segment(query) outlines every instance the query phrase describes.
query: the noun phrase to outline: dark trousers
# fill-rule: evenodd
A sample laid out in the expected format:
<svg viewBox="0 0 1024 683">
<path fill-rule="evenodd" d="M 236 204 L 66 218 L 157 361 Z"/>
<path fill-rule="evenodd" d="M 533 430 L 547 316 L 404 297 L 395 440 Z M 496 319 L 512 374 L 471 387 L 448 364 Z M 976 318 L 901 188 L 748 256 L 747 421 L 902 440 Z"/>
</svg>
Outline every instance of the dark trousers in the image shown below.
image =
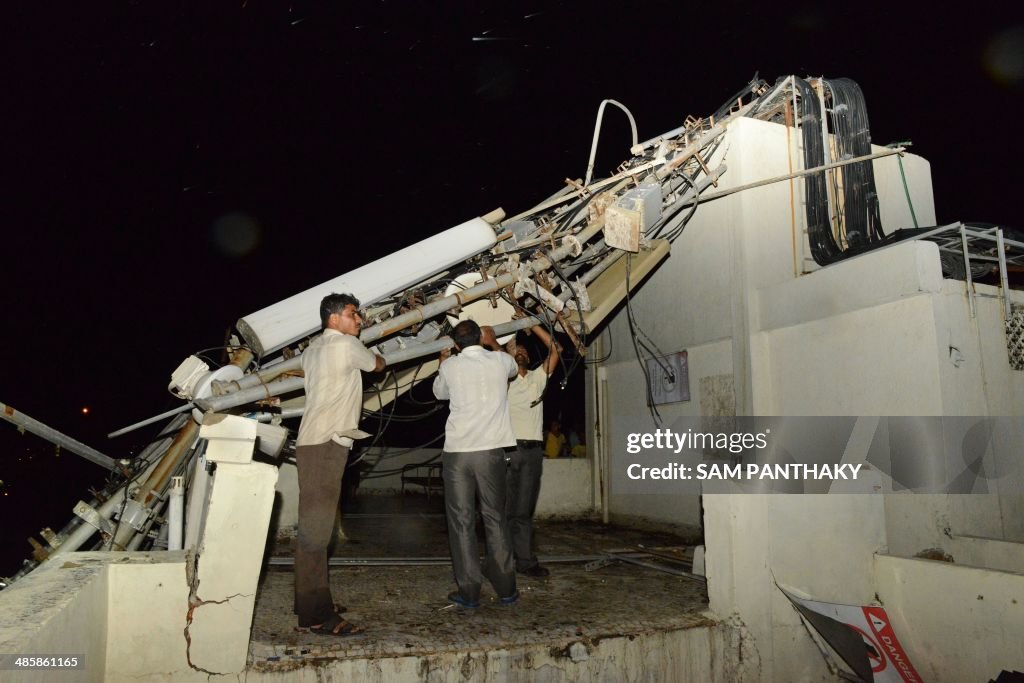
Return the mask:
<svg viewBox="0 0 1024 683">
<path fill-rule="evenodd" d="M 331 441 L 322 444 L 296 447 L 299 494 L 298 535 L 294 561 L 295 605 L 299 626 L 310 626 L 322 624 L 334 614 L 334 604 L 329 585 L 327 552 L 334 529 L 345 466 L 350 449 Z"/>
<path fill-rule="evenodd" d="M 544 456 L 540 444 L 534 447 L 519 447 L 512 455 L 509 465 L 506 505 L 505 509 L 516 569 L 521 572 L 539 564 L 533 548 L 533 518 L 540 490 Z"/>
<path fill-rule="evenodd" d="M 473 603 L 479 600 L 483 577 L 490 581 L 499 597 L 511 597 L 516 591 L 516 586 L 512 555 L 504 516 L 507 466 L 503 448 L 482 451 L 455 453 L 444 452 L 442 456 L 446 514 L 454 575 L 461 597 Z M 481 572 L 475 520 L 477 496 L 479 498 L 486 539 L 486 558 Z"/>
</svg>

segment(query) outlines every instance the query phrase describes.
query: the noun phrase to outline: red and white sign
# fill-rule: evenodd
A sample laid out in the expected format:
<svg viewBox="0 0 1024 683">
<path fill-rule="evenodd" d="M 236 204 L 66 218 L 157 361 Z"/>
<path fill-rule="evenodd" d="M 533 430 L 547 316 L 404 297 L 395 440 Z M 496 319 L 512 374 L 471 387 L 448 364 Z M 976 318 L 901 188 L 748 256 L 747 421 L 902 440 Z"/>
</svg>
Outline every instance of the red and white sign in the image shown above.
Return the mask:
<svg viewBox="0 0 1024 683">
<path fill-rule="evenodd" d="M 913 666 L 894 632 L 884 608 L 877 606 L 857 606 L 820 602 L 800 598 L 780 587 L 790 600 L 804 607 L 848 626 L 859 634 L 867 647 L 868 660 L 871 665 L 874 683 L 924 683 L 922 679 Z"/>
<path fill-rule="evenodd" d="M 873 606 L 862 606 L 863 615 L 876 639 L 876 648 L 880 648 L 882 653 L 887 661 L 887 666 L 883 666 L 883 671 L 893 670 L 900 675 L 899 680 L 906 683 L 920 683 L 922 679 L 914 668 L 898 640 L 892 628 L 885 610 L 881 607 Z M 876 672 L 875 681 L 880 680 Z M 887 680 L 897 681 L 890 676 Z"/>
</svg>

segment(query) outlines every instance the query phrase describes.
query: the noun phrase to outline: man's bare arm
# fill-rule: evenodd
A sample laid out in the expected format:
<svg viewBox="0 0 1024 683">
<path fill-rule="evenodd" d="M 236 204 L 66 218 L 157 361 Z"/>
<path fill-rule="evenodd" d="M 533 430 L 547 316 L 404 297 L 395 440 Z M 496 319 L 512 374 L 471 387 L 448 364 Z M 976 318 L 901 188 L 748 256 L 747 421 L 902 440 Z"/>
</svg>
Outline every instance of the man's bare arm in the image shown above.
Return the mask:
<svg viewBox="0 0 1024 683">
<path fill-rule="evenodd" d="M 481 326 L 481 345 L 493 351 L 501 351 L 501 347 L 498 343 L 492 326 Z"/>
<path fill-rule="evenodd" d="M 542 325 L 536 325 L 531 328 L 531 332 L 536 335 L 543 345 L 548 348 L 548 355 L 543 364 L 544 371 L 549 376 L 553 373 L 559 363 L 561 347 L 552 337 Z"/>
</svg>

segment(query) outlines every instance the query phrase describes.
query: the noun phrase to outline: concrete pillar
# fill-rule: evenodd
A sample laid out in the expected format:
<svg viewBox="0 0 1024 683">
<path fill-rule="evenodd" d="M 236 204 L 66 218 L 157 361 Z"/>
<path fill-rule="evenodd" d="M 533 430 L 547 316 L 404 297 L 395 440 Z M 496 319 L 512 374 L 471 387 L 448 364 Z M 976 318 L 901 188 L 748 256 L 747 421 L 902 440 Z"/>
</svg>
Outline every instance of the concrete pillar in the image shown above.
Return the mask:
<svg viewBox="0 0 1024 683">
<path fill-rule="evenodd" d="M 191 589 L 191 622 L 187 629 L 189 663 L 192 667 L 210 673 L 237 673 L 245 669 L 256 591 L 274 498 L 277 469 L 269 465 L 250 462 L 258 425 L 255 421 L 233 416 L 224 416 L 222 420 L 205 419 L 200 436 L 209 440 L 206 456 L 209 461 L 217 463 L 212 479 L 209 503 L 202 525 L 196 552 L 194 569 L 190 574 Z"/>
</svg>

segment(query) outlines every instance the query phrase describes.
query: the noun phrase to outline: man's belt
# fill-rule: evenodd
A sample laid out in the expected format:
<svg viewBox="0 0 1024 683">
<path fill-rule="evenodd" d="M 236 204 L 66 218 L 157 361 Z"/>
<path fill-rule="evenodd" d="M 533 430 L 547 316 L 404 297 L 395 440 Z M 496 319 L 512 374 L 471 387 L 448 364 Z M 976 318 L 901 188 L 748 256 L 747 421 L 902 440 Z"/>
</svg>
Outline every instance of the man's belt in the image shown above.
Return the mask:
<svg viewBox="0 0 1024 683">
<path fill-rule="evenodd" d="M 540 448 L 543 443 L 539 440 L 527 440 L 519 439 L 517 441 L 517 445 L 522 448 L 529 449 L 536 448 Z"/>
</svg>

